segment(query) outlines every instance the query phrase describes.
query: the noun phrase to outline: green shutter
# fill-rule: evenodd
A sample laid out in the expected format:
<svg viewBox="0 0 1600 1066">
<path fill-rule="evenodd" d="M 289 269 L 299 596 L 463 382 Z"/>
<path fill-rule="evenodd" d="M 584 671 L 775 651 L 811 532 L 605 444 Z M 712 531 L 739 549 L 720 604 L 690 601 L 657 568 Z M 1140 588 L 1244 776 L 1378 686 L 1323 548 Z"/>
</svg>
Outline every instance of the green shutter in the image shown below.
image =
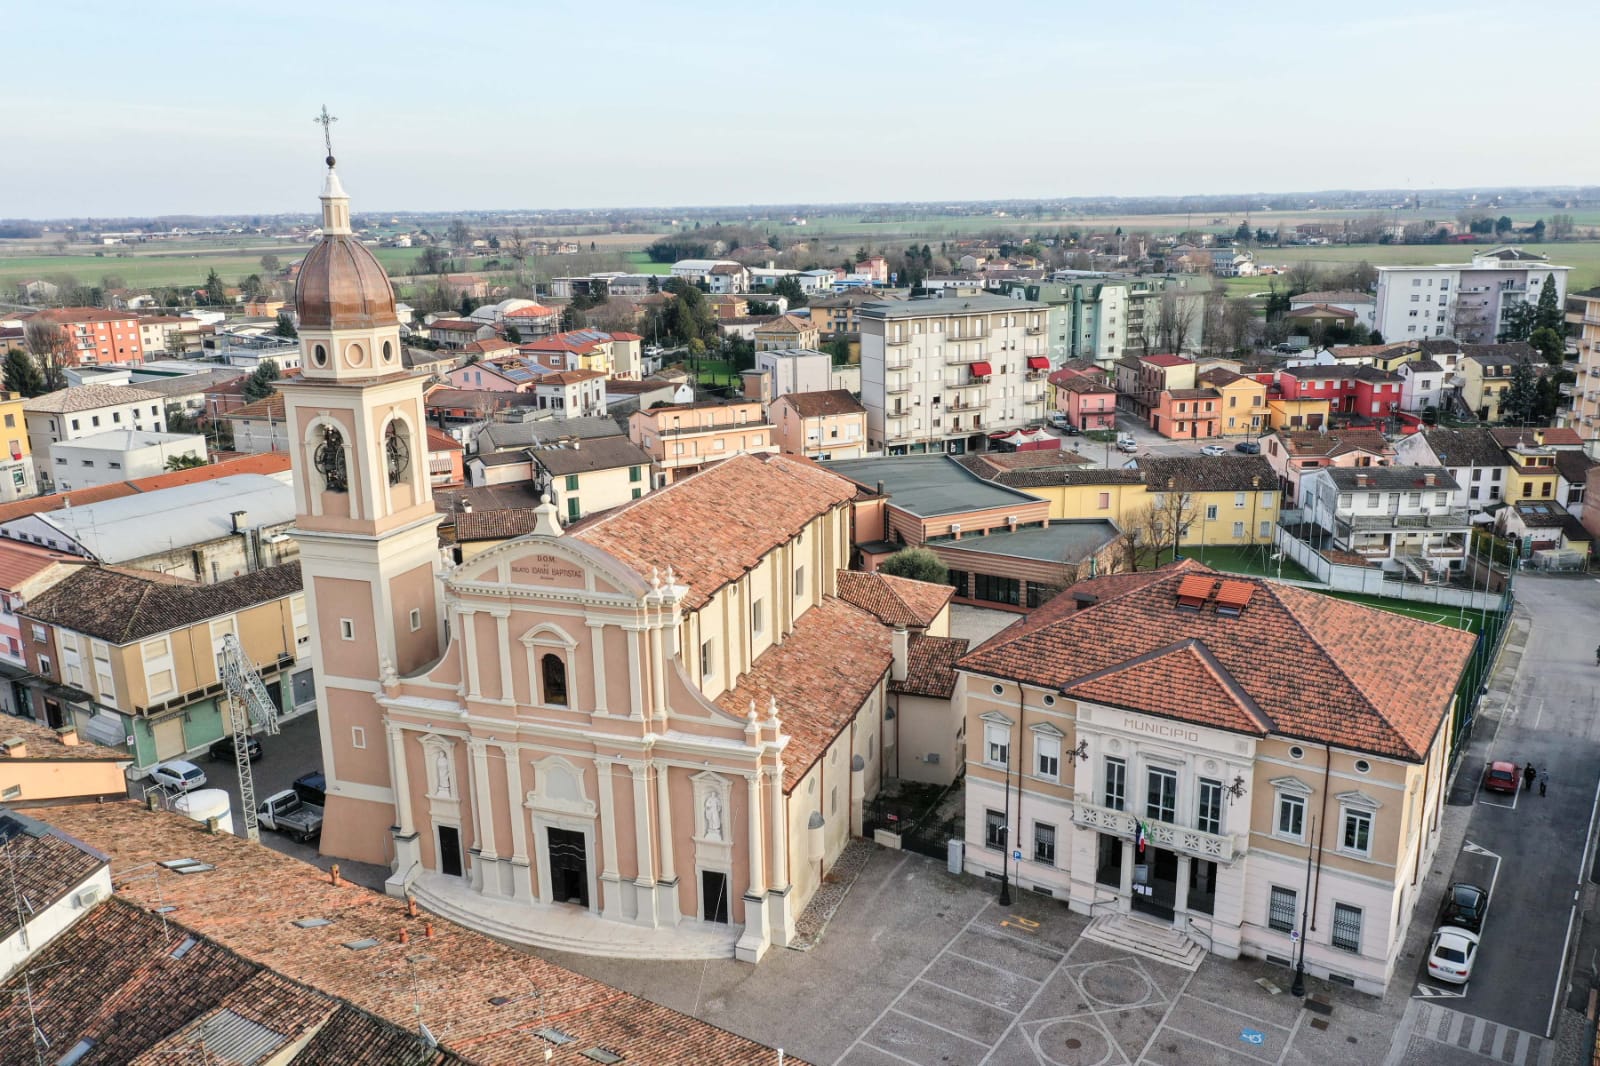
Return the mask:
<svg viewBox="0 0 1600 1066">
<path fill-rule="evenodd" d="M 567 516 L 569 521 L 575 521 L 581 516 L 579 500 L 575 497 L 567 497 Z"/>
<path fill-rule="evenodd" d="M 630 482 L 639 482 L 642 476 L 642 472 L 641 468 L 637 466 L 630 467 L 629 476 Z"/>
<path fill-rule="evenodd" d="M 569 492 L 574 492 L 579 490 L 579 479 L 578 475 L 568 475 L 565 480 L 566 490 Z"/>
</svg>

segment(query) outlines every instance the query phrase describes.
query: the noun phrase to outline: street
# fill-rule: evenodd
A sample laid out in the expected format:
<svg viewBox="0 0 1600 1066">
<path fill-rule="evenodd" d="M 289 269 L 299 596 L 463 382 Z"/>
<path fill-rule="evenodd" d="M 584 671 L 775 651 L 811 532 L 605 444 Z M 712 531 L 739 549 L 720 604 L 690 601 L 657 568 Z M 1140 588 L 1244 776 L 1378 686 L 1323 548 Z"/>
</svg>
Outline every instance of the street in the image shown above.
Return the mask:
<svg viewBox="0 0 1600 1066">
<path fill-rule="evenodd" d="M 1600 676 L 1593 654 L 1600 628 L 1600 597 L 1589 578 L 1518 576 L 1515 594 L 1528 629 L 1510 639 L 1503 662 L 1485 699 L 1469 751 L 1464 754 L 1448 803 L 1467 812 L 1467 820 L 1456 855 L 1441 850 L 1435 870 L 1451 872 L 1429 886 L 1436 901 L 1447 882 L 1464 881 L 1492 890 L 1480 948 L 1469 984 L 1458 988 L 1428 978 L 1423 950 L 1416 953 L 1413 1004 L 1396 1042 L 1396 1051 L 1419 1027 L 1444 1032 L 1453 1046 L 1495 1059 L 1525 1033 L 1537 1038 L 1553 1037 L 1569 977 L 1562 964 L 1567 955 L 1589 869 L 1587 860 L 1600 766 L 1600 724 L 1594 712 Z M 1483 791 L 1483 771 L 1491 759 L 1527 763 L 1549 773 L 1549 794 L 1541 796 L 1537 787 L 1508 795 Z M 1443 1026 L 1418 1026 L 1423 1003 L 1465 1018 Z M 1393 1062 L 1432 1062 L 1427 1043 Z M 1436 912 L 1418 915 L 1418 926 L 1431 928 Z"/>
</svg>

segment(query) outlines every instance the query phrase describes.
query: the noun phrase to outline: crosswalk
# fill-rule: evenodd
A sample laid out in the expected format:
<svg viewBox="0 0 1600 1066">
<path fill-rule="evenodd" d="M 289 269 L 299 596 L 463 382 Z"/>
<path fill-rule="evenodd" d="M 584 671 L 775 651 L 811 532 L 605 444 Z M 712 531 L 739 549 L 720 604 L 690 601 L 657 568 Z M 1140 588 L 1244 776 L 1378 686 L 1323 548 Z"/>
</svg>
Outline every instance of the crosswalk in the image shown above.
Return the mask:
<svg viewBox="0 0 1600 1066">
<path fill-rule="evenodd" d="M 1508 1066 L 1551 1066 L 1555 1052 L 1555 1044 L 1537 1035 L 1460 1012 L 1434 1002 L 1416 1002 L 1411 1005 L 1416 1012 L 1411 1026 L 1409 1046 L 1403 1049 L 1397 1047 L 1400 1057 L 1391 1056 L 1391 1062 L 1411 1066 L 1440 1061 L 1440 1052 L 1428 1050 L 1442 1045 Z"/>
</svg>

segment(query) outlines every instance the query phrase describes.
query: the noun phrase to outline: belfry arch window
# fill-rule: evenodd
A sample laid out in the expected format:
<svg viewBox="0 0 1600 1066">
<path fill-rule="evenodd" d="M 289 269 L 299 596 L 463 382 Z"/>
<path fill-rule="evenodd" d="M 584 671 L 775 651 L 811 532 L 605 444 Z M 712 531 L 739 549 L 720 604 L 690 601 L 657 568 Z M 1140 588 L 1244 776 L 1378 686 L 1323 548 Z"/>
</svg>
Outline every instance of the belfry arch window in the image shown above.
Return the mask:
<svg viewBox="0 0 1600 1066">
<path fill-rule="evenodd" d="M 561 656 L 555 653 L 545 653 L 540 660 L 541 685 L 543 698 L 542 702 L 548 705 L 566 706 L 568 702 L 567 691 L 566 665 Z"/>
<path fill-rule="evenodd" d="M 384 450 L 388 480 L 391 485 L 397 485 L 407 479 L 409 469 L 411 453 L 408 428 L 402 421 L 396 419 L 388 423 L 385 432 Z"/>
<path fill-rule="evenodd" d="M 320 437 L 313 455 L 314 466 L 323 478 L 325 491 L 343 493 L 348 491 L 348 479 L 346 459 L 342 435 L 337 428 L 325 425 L 320 430 Z"/>
</svg>

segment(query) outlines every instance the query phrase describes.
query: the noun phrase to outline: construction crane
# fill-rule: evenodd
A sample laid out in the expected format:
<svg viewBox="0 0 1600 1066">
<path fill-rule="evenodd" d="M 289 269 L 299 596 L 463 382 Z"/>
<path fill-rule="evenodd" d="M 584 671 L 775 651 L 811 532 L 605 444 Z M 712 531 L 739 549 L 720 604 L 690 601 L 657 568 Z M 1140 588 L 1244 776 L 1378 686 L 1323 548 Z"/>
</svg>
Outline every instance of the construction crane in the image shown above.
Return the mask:
<svg viewBox="0 0 1600 1066">
<path fill-rule="evenodd" d="M 255 666 L 245 654 L 236 635 L 230 632 L 223 637 L 220 659 L 221 672 L 229 706 L 230 732 L 235 756 L 243 817 L 248 840 L 259 843 L 260 837 L 248 744 L 251 733 L 257 729 L 274 736 L 279 732 L 276 709 Z"/>
</svg>

